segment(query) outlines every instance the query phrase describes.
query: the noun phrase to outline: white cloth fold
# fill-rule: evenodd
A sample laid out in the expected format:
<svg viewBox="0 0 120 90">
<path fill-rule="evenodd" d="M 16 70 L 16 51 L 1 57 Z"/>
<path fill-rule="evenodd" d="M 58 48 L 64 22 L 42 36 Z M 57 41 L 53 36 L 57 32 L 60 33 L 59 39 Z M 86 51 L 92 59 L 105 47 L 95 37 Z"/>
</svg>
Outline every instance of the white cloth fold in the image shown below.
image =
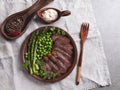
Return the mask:
<svg viewBox="0 0 120 90">
<path fill-rule="evenodd" d="M 101 37 L 99 31 L 97 27 L 92 8 L 90 0 L 53 0 L 55 1 L 45 7 L 53 7 L 57 8 L 61 10 L 65 10 L 67 9 L 71 11 L 71 15 L 66 17 L 62 17 L 60 20 L 54 23 L 48 25 L 52 25 L 57 26 L 64 29 L 65 30 L 72 36 L 76 43 L 78 51 L 78 56 L 80 52 L 80 40 L 79 38 L 80 26 L 82 22 L 89 22 L 90 24 L 90 29 L 87 40 L 85 44 L 83 60 L 81 82 L 79 86 L 75 86 L 76 66 L 70 75 L 62 81 L 54 83 L 55 84 L 48 83 L 44 83 L 36 80 L 27 74 L 22 70 L 20 58 L 20 49 L 23 42 L 27 36 L 28 35 L 37 28 L 45 25 L 39 22 L 39 20 L 36 20 L 36 17 L 34 17 L 27 29 L 27 30 L 21 37 L 14 41 L 6 41 L 0 34 L 0 90 L 27 90 L 25 89 L 32 90 L 87 90 L 95 88 L 101 86 L 106 86 L 111 84 L 111 82 L 107 65 L 107 61 L 104 52 Z M 0 6 L 0 11 L 2 11 L 2 12 L 0 16 L 0 25 L 6 17 L 14 13 L 22 10 L 28 7 L 34 3 L 36 1 L 32 0 L 0 0 L 1 5 Z"/>
</svg>

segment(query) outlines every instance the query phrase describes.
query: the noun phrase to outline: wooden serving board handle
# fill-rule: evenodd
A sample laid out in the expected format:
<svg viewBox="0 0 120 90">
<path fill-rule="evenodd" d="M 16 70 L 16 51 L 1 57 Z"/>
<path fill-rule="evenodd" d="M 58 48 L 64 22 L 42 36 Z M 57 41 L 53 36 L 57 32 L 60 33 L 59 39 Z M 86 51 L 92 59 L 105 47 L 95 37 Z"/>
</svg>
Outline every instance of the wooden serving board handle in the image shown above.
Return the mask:
<svg viewBox="0 0 120 90">
<path fill-rule="evenodd" d="M 43 7 L 53 1 L 55 0 L 37 0 L 36 3 L 31 6 L 26 14 L 28 16 L 35 13 L 35 12 Z"/>
<path fill-rule="evenodd" d="M 62 11 L 61 14 L 63 16 L 67 16 L 71 14 L 72 13 L 68 10 L 64 10 L 66 11 Z"/>
</svg>

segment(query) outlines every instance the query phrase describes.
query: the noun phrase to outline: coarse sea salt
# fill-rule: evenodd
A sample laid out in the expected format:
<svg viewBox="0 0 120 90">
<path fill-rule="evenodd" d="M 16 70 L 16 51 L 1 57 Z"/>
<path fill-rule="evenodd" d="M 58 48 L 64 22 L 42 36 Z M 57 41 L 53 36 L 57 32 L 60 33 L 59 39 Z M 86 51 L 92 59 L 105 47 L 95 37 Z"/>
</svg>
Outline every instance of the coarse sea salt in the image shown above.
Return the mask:
<svg viewBox="0 0 120 90">
<path fill-rule="evenodd" d="M 52 9 L 48 9 L 46 10 L 42 13 L 42 17 L 47 21 L 49 21 L 56 20 L 58 16 L 58 12 L 56 10 Z"/>
</svg>

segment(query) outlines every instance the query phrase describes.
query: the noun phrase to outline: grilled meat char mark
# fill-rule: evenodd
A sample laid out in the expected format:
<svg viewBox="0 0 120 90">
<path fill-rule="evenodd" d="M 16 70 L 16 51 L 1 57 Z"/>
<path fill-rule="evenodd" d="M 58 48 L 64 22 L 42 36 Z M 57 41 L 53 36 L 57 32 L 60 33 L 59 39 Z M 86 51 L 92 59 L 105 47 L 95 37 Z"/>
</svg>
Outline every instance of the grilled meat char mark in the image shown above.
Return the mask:
<svg viewBox="0 0 120 90">
<path fill-rule="evenodd" d="M 60 41 L 55 41 L 54 44 L 56 46 L 66 48 L 69 50 L 72 50 L 73 48 L 73 47 L 70 43 L 66 44 L 65 45 L 60 43 Z"/>
<path fill-rule="evenodd" d="M 45 67 L 46 65 L 46 70 L 49 71 L 53 70 L 52 69 L 48 63 L 46 63 Z"/>
<path fill-rule="evenodd" d="M 58 41 L 62 43 L 60 44 L 67 44 L 71 41 L 65 36 L 61 35 L 53 35 L 52 38 L 54 42 Z"/>
<path fill-rule="evenodd" d="M 52 54 L 59 60 L 68 68 L 71 64 L 71 61 L 69 60 L 60 53 L 56 51 L 52 51 Z"/>
<path fill-rule="evenodd" d="M 57 47 L 63 50 L 67 53 L 71 55 L 72 54 L 72 50 L 73 48 L 71 44 L 70 45 L 70 41 L 67 37 L 60 35 L 53 35 L 52 38 L 54 42 L 54 47 Z"/>
<path fill-rule="evenodd" d="M 67 68 L 71 65 L 71 61 L 69 60 L 59 52 L 56 51 L 57 55 L 57 57 Z"/>
<path fill-rule="evenodd" d="M 53 74 L 53 70 L 52 69 L 48 63 L 45 63 L 45 65 L 40 67 L 42 69 L 40 70 L 44 70 L 49 74 Z"/>
<path fill-rule="evenodd" d="M 72 54 L 72 50 L 68 48 L 63 45 L 56 45 L 55 43 L 54 48 L 59 48 L 70 55 Z M 67 44 L 67 46 L 68 46 L 68 45 Z"/>
<path fill-rule="evenodd" d="M 53 72 L 57 73 L 55 72 L 58 72 L 59 68 L 46 56 L 44 59 L 47 64 L 49 64 L 49 65 L 53 71 Z"/>
<path fill-rule="evenodd" d="M 69 60 L 71 59 L 71 55 L 70 55 L 64 51 L 59 48 L 57 48 L 57 47 L 52 50 L 56 51 L 60 53 Z"/>
<path fill-rule="evenodd" d="M 52 68 L 49 64 L 49 59 L 46 57 L 44 57 L 45 64 L 46 68 L 47 71 L 51 71 L 52 69 Z"/>
<path fill-rule="evenodd" d="M 70 50 L 74 49 L 73 48 L 73 47 L 70 43 L 69 45 L 65 45 L 63 46 Z"/>
<path fill-rule="evenodd" d="M 54 55 L 50 54 L 48 56 L 52 62 L 56 64 L 58 66 L 60 74 L 61 73 L 65 73 L 67 69 L 67 67 L 58 59 L 54 56 Z"/>
</svg>

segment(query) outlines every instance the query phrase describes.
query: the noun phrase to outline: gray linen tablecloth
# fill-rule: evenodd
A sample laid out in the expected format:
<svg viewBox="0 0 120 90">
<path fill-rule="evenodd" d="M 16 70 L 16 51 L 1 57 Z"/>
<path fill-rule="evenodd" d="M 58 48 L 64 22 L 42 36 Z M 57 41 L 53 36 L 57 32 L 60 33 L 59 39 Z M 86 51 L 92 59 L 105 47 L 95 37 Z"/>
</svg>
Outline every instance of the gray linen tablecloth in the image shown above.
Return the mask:
<svg viewBox="0 0 120 90">
<path fill-rule="evenodd" d="M 6 41 L 0 34 L 0 90 L 51 90 L 86 90 L 95 88 L 101 86 L 106 86 L 111 84 L 111 82 L 107 65 L 107 61 L 104 52 L 100 34 L 98 28 L 97 28 L 90 0 L 53 0 L 55 1 L 45 7 L 52 7 L 57 8 L 61 10 L 65 10 L 66 9 L 70 10 L 72 14 L 70 16 L 61 18 L 60 20 L 52 24 L 49 25 L 52 25 L 57 26 L 62 28 L 65 30 L 72 36 L 76 43 L 78 51 L 78 56 L 80 51 L 80 46 L 79 41 L 80 43 L 79 34 L 80 26 L 82 22 L 89 22 L 90 24 L 90 29 L 89 34 L 87 40 L 85 44 L 83 60 L 81 82 L 79 86 L 75 86 L 76 66 L 73 71 L 68 77 L 61 81 L 53 84 L 54 83 L 44 83 L 36 80 L 24 72 L 21 66 L 20 53 L 20 49 L 21 45 L 27 36 L 28 35 L 37 28 L 45 25 L 41 24 L 37 19 L 36 21 L 36 16 L 33 18 L 26 32 L 21 37 L 14 41 Z M 6 17 L 14 13 L 22 10 L 28 7 L 34 3 L 36 1 L 32 0 L 0 0 L 0 25 Z"/>
</svg>

